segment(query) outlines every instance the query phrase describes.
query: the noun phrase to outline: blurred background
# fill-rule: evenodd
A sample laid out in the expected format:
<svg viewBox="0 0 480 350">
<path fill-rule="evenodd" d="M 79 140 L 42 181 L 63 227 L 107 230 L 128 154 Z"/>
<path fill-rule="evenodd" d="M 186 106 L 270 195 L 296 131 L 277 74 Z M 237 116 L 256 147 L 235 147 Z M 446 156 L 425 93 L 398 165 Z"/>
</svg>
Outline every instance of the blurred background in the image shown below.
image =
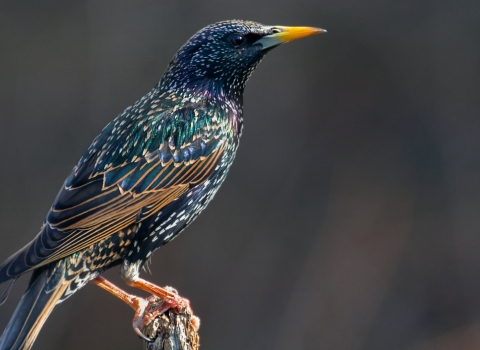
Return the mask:
<svg viewBox="0 0 480 350">
<path fill-rule="evenodd" d="M 328 34 L 306 39 L 280 47 L 269 54 L 250 80 L 245 93 L 245 129 L 239 153 L 224 185 L 206 211 L 180 237 L 154 254 L 152 275 L 143 277 L 161 285 L 172 285 L 191 301 L 194 311 L 201 319 L 201 349 L 409 349 L 480 349 L 480 3 L 476 1 L 379 0 L 175 1 L 47 1 L 3 0 L 0 7 L 0 261 L 5 259 L 35 236 L 61 184 L 96 135 L 113 118 L 155 86 L 174 53 L 195 32 L 211 22 L 236 18 L 253 20 L 268 24 L 317 26 L 328 29 Z M 33 349 L 140 349 L 141 343 L 131 328 L 132 309 L 90 284 L 55 310 L 41 332 Z M 4 329 L 28 281 L 27 275 L 17 282 L 7 303 L 0 310 L 0 329 Z M 105 275 L 122 286 L 116 267 Z"/>
</svg>

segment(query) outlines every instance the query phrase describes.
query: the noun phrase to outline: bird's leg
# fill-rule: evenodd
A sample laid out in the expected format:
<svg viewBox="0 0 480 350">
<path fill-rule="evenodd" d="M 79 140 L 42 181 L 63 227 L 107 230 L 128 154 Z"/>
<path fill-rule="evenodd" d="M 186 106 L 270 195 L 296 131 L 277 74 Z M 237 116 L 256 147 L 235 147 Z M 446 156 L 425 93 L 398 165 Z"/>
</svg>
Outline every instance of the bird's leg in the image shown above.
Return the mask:
<svg viewBox="0 0 480 350">
<path fill-rule="evenodd" d="M 139 277 L 139 272 L 142 262 L 139 261 L 132 263 L 125 260 L 120 270 L 120 275 L 128 286 L 140 289 L 160 298 L 164 301 L 161 305 L 163 312 L 150 311 L 151 314 L 159 315 L 169 309 L 174 309 L 178 312 L 182 312 L 185 311 L 191 315 L 191 321 L 194 327 L 198 330 L 201 321 L 193 315 L 189 300 L 179 296 L 177 291 L 173 288 L 168 286 L 163 288 L 143 279 Z"/>
<path fill-rule="evenodd" d="M 173 288 L 168 286 L 164 288 L 156 285 L 143 279 L 137 277 L 133 280 L 126 279 L 125 281 L 129 286 L 143 290 L 151 294 L 155 295 L 159 297 L 163 300 L 165 304 L 169 305 L 169 307 L 180 311 L 184 308 L 188 308 L 190 312 L 189 300 L 179 296 L 177 291 Z"/>
<path fill-rule="evenodd" d="M 136 277 L 134 281 L 125 280 L 129 286 L 143 290 L 153 295 L 153 297 L 148 298 L 149 303 L 149 308 L 147 314 L 143 318 L 144 325 L 148 324 L 155 318 L 170 309 L 174 309 L 181 313 L 185 311 L 191 316 L 190 321 L 197 332 L 199 330 L 200 324 L 200 318 L 199 318 L 193 314 L 193 310 L 191 309 L 189 300 L 178 295 L 177 290 L 169 286 L 163 288 L 156 285 L 143 279 Z M 155 297 L 158 297 L 164 302 L 159 305 Z"/>
<path fill-rule="evenodd" d="M 128 293 L 99 275 L 94 279 L 91 282 L 117 297 L 135 310 L 135 314 L 132 322 L 134 330 L 139 336 L 148 341 L 152 341 L 142 333 L 141 329 L 145 325 L 149 324 L 154 318 L 162 314 L 172 307 L 168 304 L 162 303 L 158 306 L 158 299 L 155 295 L 145 299 Z"/>
</svg>

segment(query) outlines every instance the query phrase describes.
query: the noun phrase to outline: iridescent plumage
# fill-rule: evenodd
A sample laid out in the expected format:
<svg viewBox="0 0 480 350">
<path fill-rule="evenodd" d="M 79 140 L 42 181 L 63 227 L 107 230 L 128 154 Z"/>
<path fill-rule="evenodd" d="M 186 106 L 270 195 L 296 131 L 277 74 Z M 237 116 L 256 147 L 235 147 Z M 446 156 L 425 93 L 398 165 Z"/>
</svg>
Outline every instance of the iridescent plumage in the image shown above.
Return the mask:
<svg viewBox="0 0 480 350">
<path fill-rule="evenodd" d="M 120 264 L 122 277 L 128 281 L 136 281 L 141 269 L 154 250 L 170 241 L 192 222 L 211 200 L 223 182 L 236 153 L 242 128 L 242 96 L 246 81 L 268 50 L 258 40 L 278 36 L 279 28 L 243 21 L 225 21 L 206 27 L 193 36 L 176 54 L 159 83 L 149 93 L 126 110 L 104 128 L 75 167 L 58 194 L 37 237 L 0 266 L 0 283 L 16 278 L 27 271 L 34 270 L 30 285 L 0 341 L 0 349 L 29 348 L 53 307 L 110 267 Z"/>
</svg>

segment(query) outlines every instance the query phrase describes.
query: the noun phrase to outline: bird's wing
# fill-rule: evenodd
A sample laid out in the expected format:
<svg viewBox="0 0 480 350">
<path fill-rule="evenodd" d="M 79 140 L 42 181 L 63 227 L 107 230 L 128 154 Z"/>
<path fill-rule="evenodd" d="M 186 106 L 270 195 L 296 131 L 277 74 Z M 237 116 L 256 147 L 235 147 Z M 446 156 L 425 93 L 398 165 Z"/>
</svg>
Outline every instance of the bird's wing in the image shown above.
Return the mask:
<svg viewBox="0 0 480 350">
<path fill-rule="evenodd" d="M 151 135 L 152 124 L 147 128 L 142 128 L 143 134 L 138 135 L 138 120 L 123 119 L 113 121 L 97 138 L 67 180 L 57 196 L 41 231 L 34 240 L 0 266 L 0 276 L 5 273 L 11 278 L 26 271 L 73 254 L 141 221 L 157 212 L 193 187 L 203 182 L 212 174 L 221 159 L 227 145 L 225 134 L 227 126 L 225 121 L 215 117 L 217 111 L 206 110 L 193 106 L 162 114 L 158 117 L 161 122 L 153 125 L 158 134 Z M 203 117 L 207 122 L 193 129 L 193 118 Z M 210 115 L 199 115 L 199 110 Z M 116 133 L 120 132 L 121 141 Z"/>
</svg>

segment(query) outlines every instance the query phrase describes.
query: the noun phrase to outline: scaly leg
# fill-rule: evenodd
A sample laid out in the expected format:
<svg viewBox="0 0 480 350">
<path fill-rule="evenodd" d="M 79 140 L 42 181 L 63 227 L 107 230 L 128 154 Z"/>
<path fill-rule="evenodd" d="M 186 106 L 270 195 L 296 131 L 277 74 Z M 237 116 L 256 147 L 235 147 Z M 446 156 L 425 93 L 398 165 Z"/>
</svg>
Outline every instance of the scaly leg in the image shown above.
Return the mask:
<svg viewBox="0 0 480 350">
<path fill-rule="evenodd" d="M 149 313 L 156 315 L 152 318 L 148 316 L 144 318 L 144 324 L 149 324 L 148 318 L 150 320 L 171 308 L 181 312 L 185 309 L 191 316 L 191 322 L 197 332 L 200 326 L 200 319 L 193 314 L 193 310 L 191 309 L 189 300 L 178 295 L 177 289 L 167 286 L 164 288 L 158 286 L 137 276 L 134 280 L 127 279 L 123 279 L 129 286 L 140 289 L 160 298 L 164 301 L 161 307 L 165 308 L 161 313 L 156 310 Z"/>
<path fill-rule="evenodd" d="M 125 281 L 128 285 L 132 287 L 137 288 L 159 297 L 163 300 L 166 305 L 179 311 L 185 308 L 193 315 L 190 305 L 189 300 L 179 296 L 177 291 L 171 287 L 167 287 L 163 288 L 156 285 L 143 279 L 137 277 L 134 281 L 126 280 Z"/>
<path fill-rule="evenodd" d="M 157 297 L 153 296 L 145 299 L 128 293 L 102 277 L 100 275 L 91 281 L 91 282 L 117 297 L 135 310 L 135 314 L 132 322 L 134 330 L 139 336 L 148 341 L 152 341 L 142 333 L 140 328 L 149 323 L 156 317 L 162 314 L 172 307 L 167 303 L 163 303 L 151 310 L 149 310 L 151 305 L 157 305 L 158 303 Z M 174 297 L 176 295 L 166 290 L 166 297 Z"/>
</svg>

